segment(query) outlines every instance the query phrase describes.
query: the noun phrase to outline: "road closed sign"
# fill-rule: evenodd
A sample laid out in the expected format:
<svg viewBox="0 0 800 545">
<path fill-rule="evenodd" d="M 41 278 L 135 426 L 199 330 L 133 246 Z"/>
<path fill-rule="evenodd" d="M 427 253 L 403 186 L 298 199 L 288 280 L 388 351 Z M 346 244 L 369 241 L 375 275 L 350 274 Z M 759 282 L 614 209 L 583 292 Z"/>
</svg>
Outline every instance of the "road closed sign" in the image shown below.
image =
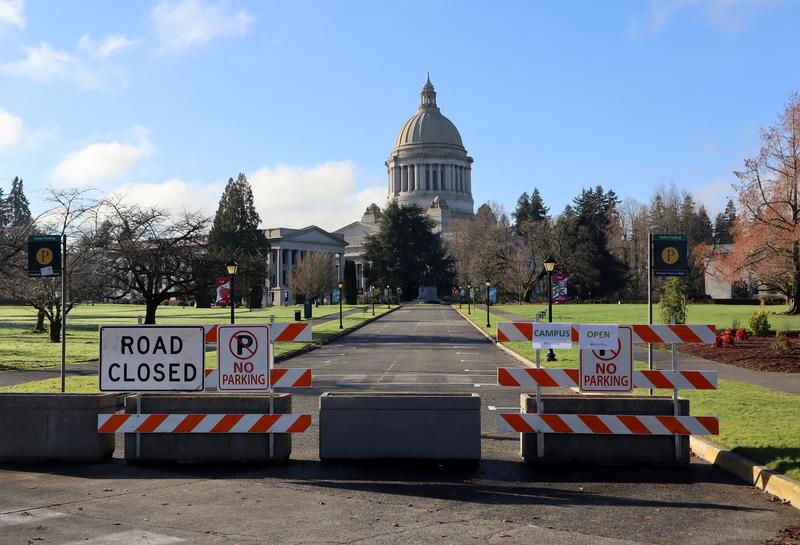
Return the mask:
<svg viewBox="0 0 800 545">
<path fill-rule="evenodd" d="M 633 390 L 633 375 L 632 332 L 631 327 L 619 327 L 616 336 L 616 346 L 612 348 L 592 348 L 580 350 L 580 374 L 579 389 L 583 392 L 629 392 Z"/>
<path fill-rule="evenodd" d="M 100 326 L 100 349 L 99 382 L 101 391 L 202 391 L 204 387 L 204 368 L 205 346 L 204 330 L 202 326 Z"/>
<path fill-rule="evenodd" d="M 265 325 L 246 326 L 227 325 L 218 327 L 218 391 L 267 391 L 269 387 L 269 361 L 270 355 L 269 326 Z"/>
</svg>

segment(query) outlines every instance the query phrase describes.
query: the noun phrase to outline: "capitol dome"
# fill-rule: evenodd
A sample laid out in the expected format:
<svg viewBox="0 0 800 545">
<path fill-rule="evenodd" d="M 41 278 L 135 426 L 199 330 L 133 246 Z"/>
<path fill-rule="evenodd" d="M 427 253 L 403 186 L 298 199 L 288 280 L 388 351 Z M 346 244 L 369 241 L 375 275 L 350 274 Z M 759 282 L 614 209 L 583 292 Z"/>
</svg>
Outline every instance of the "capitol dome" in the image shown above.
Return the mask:
<svg viewBox="0 0 800 545">
<path fill-rule="evenodd" d="M 428 77 L 421 94 L 421 103 L 417 113 L 406 122 L 400 130 L 396 139 L 395 147 L 419 144 L 429 144 L 452 145 L 463 149 L 462 139 L 455 125 L 441 113 L 436 103 L 436 93 Z"/>
<path fill-rule="evenodd" d="M 420 94 L 420 104 L 416 114 L 403 125 L 397 136 L 394 147 L 386 163 L 388 178 L 388 192 L 387 201 L 407 205 L 416 204 L 433 217 L 443 232 L 447 231 L 447 224 L 450 219 L 469 218 L 473 216 L 472 182 L 471 175 L 473 158 L 468 155 L 456 126 L 440 112 L 436 99 L 436 92 L 428 76 Z"/>
</svg>

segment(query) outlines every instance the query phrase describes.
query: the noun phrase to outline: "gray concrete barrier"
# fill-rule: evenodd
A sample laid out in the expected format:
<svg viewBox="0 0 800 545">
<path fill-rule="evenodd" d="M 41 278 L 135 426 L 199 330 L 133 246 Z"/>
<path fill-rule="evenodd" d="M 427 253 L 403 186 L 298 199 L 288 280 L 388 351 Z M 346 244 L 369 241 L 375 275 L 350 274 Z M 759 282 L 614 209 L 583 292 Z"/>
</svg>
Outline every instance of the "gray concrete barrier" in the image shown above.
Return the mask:
<svg viewBox="0 0 800 545">
<path fill-rule="evenodd" d="M 476 394 L 442 394 L 436 395 L 408 393 L 324 393 L 320 398 L 319 425 L 319 454 L 321 460 L 365 460 L 370 459 L 479 461 L 480 457 L 480 397 Z"/>
<path fill-rule="evenodd" d="M 137 457 L 136 434 L 126 433 L 124 441 L 124 457 L 130 463 L 154 462 L 221 463 L 285 463 L 290 457 L 292 446 L 291 433 L 273 434 L 273 455 L 270 459 L 269 434 L 250 433 L 161 433 L 139 434 L 139 452 Z M 155 393 L 141 395 L 141 414 L 238 414 L 269 413 L 269 404 L 267 396 L 262 394 L 162 394 Z M 291 414 L 291 393 L 273 394 L 274 414 Z M 125 413 L 136 413 L 136 396 L 128 396 L 125 400 Z"/>
<path fill-rule="evenodd" d="M 102 413 L 113 413 L 116 406 L 115 394 L 39 393 L 0 393 L 0 462 L 35 462 L 58 461 L 76 462 L 99 461 L 111 457 L 114 450 L 114 435 L 97 433 L 97 414 Z"/>
<path fill-rule="evenodd" d="M 681 456 L 676 460 L 675 436 L 570 434 L 544 434 L 543 457 L 537 457 L 537 435 L 533 433 L 521 433 L 521 454 L 526 463 L 537 464 L 629 465 L 663 467 L 686 467 L 689 462 L 689 436 L 680 436 Z M 542 414 L 594 414 L 647 415 L 674 415 L 672 397 L 616 396 L 575 395 L 571 396 L 546 396 L 542 396 Z M 526 412 L 537 413 L 535 395 L 523 394 L 521 398 L 521 407 Z M 680 399 L 680 415 L 689 415 L 689 399 Z"/>
</svg>

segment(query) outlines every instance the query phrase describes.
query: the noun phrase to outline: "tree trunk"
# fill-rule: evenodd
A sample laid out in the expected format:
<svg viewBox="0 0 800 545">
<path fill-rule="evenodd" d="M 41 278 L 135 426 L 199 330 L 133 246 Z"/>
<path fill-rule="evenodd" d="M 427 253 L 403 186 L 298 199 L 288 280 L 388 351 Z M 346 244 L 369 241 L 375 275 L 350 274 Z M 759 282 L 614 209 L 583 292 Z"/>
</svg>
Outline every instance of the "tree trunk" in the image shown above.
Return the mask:
<svg viewBox="0 0 800 545">
<path fill-rule="evenodd" d="M 154 301 L 147 301 L 146 306 L 146 312 L 144 324 L 148 325 L 152 325 L 156 324 L 156 312 L 160 302 Z"/>
<path fill-rule="evenodd" d="M 60 318 L 51 321 L 49 327 L 49 337 L 51 342 L 55 343 L 60 342 L 61 328 L 62 323 Z"/>
<path fill-rule="evenodd" d="M 800 314 L 800 271 L 796 271 L 794 275 L 793 292 L 789 302 L 790 303 L 790 307 L 786 314 L 792 315 L 796 315 Z"/>
<path fill-rule="evenodd" d="M 44 321 L 46 315 L 44 309 L 39 309 L 37 315 L 37 319 L 35 328 L 34 332 L 40 333 L 45 332 Z"/>
</svg>

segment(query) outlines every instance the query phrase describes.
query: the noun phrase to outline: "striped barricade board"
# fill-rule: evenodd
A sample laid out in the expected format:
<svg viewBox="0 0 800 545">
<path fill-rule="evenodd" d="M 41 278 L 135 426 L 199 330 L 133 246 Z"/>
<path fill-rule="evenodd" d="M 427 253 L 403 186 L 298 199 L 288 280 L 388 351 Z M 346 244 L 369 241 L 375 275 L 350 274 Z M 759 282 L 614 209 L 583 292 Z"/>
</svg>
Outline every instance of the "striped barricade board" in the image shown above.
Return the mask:
<svg viewBox="0 0 800 545">
<path fill-rule="evenodd" d="M 634 387 L 639 388 L 697 390 L 712 390 L 717 389 L 717 373 L 713 371 L 634 370 L 633 375 Z M 579 369 L 555 369 L 509 368 L 503 367 L 497 369 L 497 385 L 503 387 L 516 387 L 525 388 L 538 386 L 543 387 L 558 387 L 567 388 L 578 387 L 579 375 Z"/>
<path fill-rule="evenodd" d="M 714 343 L 716 338 L 715 325 L 701 325 L 639 324 L 629 325 L 621 324 L 620 327 L 631 327 L 633 335 L 632 342 L 637 344 L 646 343 L 670 343 L 674 344 L 697 343 Z M 515 342 L 533 341 L 534 322 L 498 322 L 496 332 L 497 342 Z M 572 342 L 579 342 L 579 336 L 577 324 L 572 324 Z"/>
<path fill-rule="evenodd" d="M 276 388 L 310 388 L 312 385 L 312 373 L 310 368 L 273 368 L 270 372 L 271 387 Z M 205 369 L 205 390 L 216 390 L 218 383 L 218 370 L 215 368 L 211 369 Z"/>
<path fill-rule="evenodd" d="M 540 414 L 524 413 L 500 413 L 498 417 L 498 432 L 592 434 L 621 435 L 719 435 L 719 423 L 717 417 L 703 416 L 633 415 Z"/>
<path fill-rule="evenodd" d="M 98 415 L 98 433 L 105 433 L 282 433 L 304 433 L 311 427 L 311 414 L 137 414 L 115 413 Z"/>
<path fill-rule="evenodd" d="M 311 323 L 305 322 L 292 322 L 290 323 L 277 323 L 271 324 L 271 337 L 272 342 L 312 342 L 312 328 Z M 206 347 L 216 347 L 218 336 L 218 328 L 220 324 L 206 324 L 204 326 Z"/>
</svg>

